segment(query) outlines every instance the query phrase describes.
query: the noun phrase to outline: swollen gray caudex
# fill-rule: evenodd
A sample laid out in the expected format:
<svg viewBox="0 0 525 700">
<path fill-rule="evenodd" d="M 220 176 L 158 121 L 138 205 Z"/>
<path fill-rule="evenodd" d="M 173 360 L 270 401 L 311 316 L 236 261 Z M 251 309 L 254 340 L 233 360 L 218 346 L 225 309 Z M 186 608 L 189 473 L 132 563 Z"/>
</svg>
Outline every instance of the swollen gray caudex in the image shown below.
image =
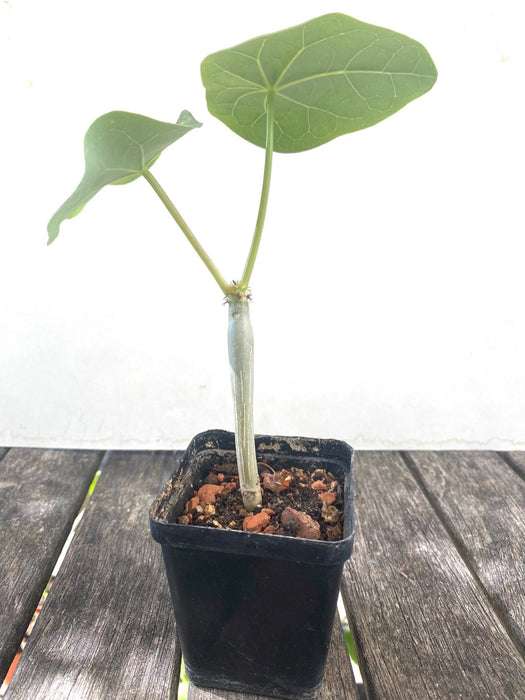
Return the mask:
<svg viewBox="0 0 525 700">
<path fill-rule="evenodd" d="M 251 511 L 262 502 L 262 498 L 258 475 L 254 440 L 253 413 L 254 351 L 253 333 L 250 319 L 248 295 L 235 293 L 228 296 L 228 311 L 229 315 L 228 332 L 228 349 L 234 407 L 237 462 L 241 492 L 246 510 Z"/>
</svg>

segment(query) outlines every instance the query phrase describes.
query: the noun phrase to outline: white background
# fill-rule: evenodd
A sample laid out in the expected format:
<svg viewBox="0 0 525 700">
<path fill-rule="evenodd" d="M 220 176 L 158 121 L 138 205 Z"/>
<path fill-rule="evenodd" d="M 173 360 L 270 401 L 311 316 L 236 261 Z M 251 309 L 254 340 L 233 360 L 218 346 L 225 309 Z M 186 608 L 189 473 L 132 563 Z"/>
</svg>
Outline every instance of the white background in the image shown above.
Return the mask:
<svg viewBox="0 0 525 700">
<path fill-rule="evenodd" d="M 226 347 L 226 311 L 217 287 L 143 179 L 125 187 L 106 187 L 77 218 L 64 224 L 57 242 L 46 248 L 46 221 L 72 191 L 83 174 L 82 136 L 96 116 L 118 108 L 173 122 L 184 108 L 205 124 L 168 149 L 153 170 L 227 279 L 240 277 L 256 215 L 264 153 L 236 136 L 207 113 L 198 65 L 208 53 L 334 10 L 410 35 L 427 46 L 441 74 L 433 90 L 383 123 L 300 155 L 276 155 L 269 212 L 260 255 L 252 281 L 254 300 L 252 312 L 256 341 L 256 431 L 261 432 L 339 437 L 359 448 L 525 448 L 523 149 L 523 17 L 517 0 L 427 2 L 423 0 L 286 1 L 267 3 L 226 0 L 206 4 L 156 0 L 3 0 L 0 4 L 0 261 L 0 445 L 177 448 L 202 429 L 233 426 Z"/>
</svg>

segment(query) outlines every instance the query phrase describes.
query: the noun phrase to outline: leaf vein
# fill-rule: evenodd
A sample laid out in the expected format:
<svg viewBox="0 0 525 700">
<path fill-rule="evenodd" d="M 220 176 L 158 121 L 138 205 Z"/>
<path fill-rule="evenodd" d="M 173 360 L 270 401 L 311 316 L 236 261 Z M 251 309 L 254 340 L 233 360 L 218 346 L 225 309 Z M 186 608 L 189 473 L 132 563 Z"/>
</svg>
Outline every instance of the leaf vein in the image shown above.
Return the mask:
<svg viewBox="0 0 525 700">
<path fill-rule="evenodd" d="M 264 37 L 262 41 L 257 56 L 257 64 L 262 77 L 266 88 L 270 87 L 269 81 L 261 61 L 261 54 L 266 43 L 266 39 Z"/>
<path fill-rule="evenodd" d="M 248 83 L 251 85 L 256 86 L 258 89 L 266 87 L 262 84 L 260 84 L 242 76 L 241 75 L 223 67 L 219 66 L 220 70 L 224 73 L 232 76 L 238 79 L 244 83 Z"/>
<path fill-rule="evenodd" d="M 350 35 L 356 29 L 346 30 L 341 30 L 341 31 L 311 42 L 307 44 L 305 42 L 305 32 L 306 26 L 303 24 L 303 45 L 290 60 L 282 72 L 279 80 L 276 82 L 275 87 L 278 87 L 281 79 L 283 78 L 290 67 L 305 50 L 323 43 L 332 41 L 334 37 Z"/>
<path fill-rule="evenodd" d="M 435 76 L 410 72 L 394 71 L 391 72 L 382 70 L 338 70 L 338 71 L 318 73 L 310 75 L 306 77 L 295 80 L 280 86 L 278 91 L 281 91 L 287 88 L 321 78 L 328 78 L 339 75 L 343 75 L 347 77 L 349 75 L 383 75 L 391 77 L 393 79 L 394 76 L 407 76 L 419 78 L 433 78 Z"/>
<path fill-rule="evenodd" d="M 338 119 L 341 118 L 346 118 L 341 115 L 322 107 L 308 105 L 288 96 L 283 95 L 281 96 L 293 103 L 307 110 L 318 111 L 323 113 L 328 114 Z"/>
<path fill-rule="evenodd" d="M 375 44 L 379 42 L 379 38 L 377 36 L 376 39 L 370 43 L 365 46 L 352 56 L 351 58 L 345 66 L 345 71 L 351 64 L 351 63 L 365 51 L 369 49 Z"/>
</svg>

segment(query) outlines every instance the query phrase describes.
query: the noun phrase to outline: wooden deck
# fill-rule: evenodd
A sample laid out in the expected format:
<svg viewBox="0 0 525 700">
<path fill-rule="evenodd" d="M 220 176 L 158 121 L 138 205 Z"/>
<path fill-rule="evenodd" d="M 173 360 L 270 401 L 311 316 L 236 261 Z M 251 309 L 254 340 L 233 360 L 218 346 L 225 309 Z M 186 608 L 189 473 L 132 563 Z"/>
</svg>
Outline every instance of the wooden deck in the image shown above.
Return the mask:
<svg viewBox="0 0 525 700">
<path fill-rule="evenodd" d="M 357 528 L 354 553 L 345 570 L 342 593 L 358 653 L 366 698 L 390 699 L 525 698 L 525 453 L 370 451 L 356 454 Z M 172 472 L 180 454 L 171 452 L 106 452 L 0 448 L 0 553 L 3 573 L 0 582 L 0 681 L 8 671 L 96 473 L 102 467 L 102 473 L 28 641 L 6 694 L 7 700 L 63 700 L 176 699 L 180 658 L 160 550 L 149 536 L 148 505 Z M 339 622 L 336 626 L 321 700 L 350 700 L 358 696 Z M 193 700 L 240 700 L 241 694 L 191 689 L 188 697 Z"/>
</svg>

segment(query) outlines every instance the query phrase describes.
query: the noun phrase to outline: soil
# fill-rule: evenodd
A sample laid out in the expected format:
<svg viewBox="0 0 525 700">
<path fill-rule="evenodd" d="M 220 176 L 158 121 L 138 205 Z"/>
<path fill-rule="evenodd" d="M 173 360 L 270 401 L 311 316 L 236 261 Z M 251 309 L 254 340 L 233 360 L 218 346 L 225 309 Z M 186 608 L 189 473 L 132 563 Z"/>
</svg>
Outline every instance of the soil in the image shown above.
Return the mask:
<svg viewBox="0 0 525 700">
<path fill-rule="evenodd" d="M 283 535 L 311 539 L 335 541 L 343 538 L 343 487 L 338 478 L 324 469 L 317 469 L 311 472 L 298 468 L 275 470 L 264 463 L 259 463 L 260 479 L 263 497 L 263 504 L 248 514 L 243 505 L 235 464 L 221 464 L 211 470 L 201 486 L 194 493 L 193 497 L 187 501 L 183 514 L 177 519 L 177 523 L 224 529 Z"/>
</svg>

